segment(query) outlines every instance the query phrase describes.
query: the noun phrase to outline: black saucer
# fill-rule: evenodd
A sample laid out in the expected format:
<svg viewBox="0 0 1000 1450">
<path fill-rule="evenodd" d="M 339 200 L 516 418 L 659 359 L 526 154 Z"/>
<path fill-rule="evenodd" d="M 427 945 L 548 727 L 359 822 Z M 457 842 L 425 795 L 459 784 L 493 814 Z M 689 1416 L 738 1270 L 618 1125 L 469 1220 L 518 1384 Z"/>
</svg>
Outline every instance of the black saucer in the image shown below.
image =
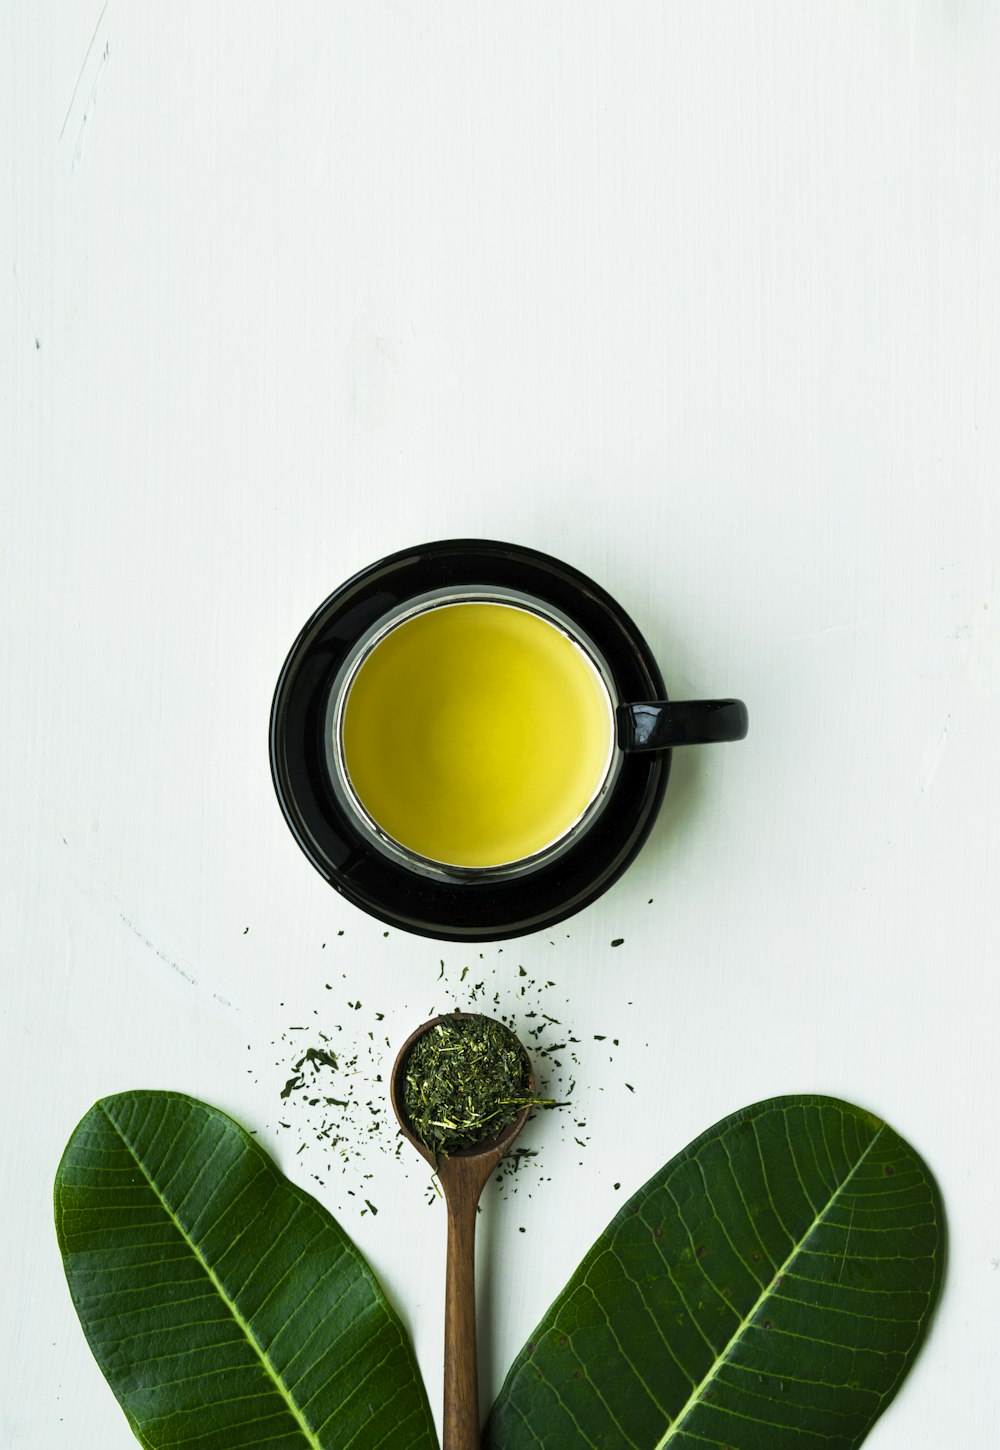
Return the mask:
<svg viewBox="0 0 1000 1450">
<path fill-rule="evenodd" d="M 574 568 L 536 551 L 493 541 L 451 539 L 399 552 L 370 566 L 339 587 L 312 616 L 291 648 L 276 685 L 270 721 L 270 762 L 277 798 L 292 832 L 306 856 L 330 885 L 365 911 L 387 923 L 424 936 L 457 941 L 485 941 L 511 938 L 553 925 L 589 904 L 613 883 L 638 852 L 658 812 L 669 774 L 670 752 L 625 755 L 606 806 L 578 842 L 531 873 L 509 878 L 448 882 L 417 874 L 381 853 L 337 801 L 330 783 L 324 734 L 328 696 L 334 678 L 361 632 L 396 605 L 435 589 L 470 585 L 514 589 L 534 596 L 574 618 L 606 658 L 621 701 L 666 699 L 658 667 L 635 624 L 606 592 Z"/>
</svg>

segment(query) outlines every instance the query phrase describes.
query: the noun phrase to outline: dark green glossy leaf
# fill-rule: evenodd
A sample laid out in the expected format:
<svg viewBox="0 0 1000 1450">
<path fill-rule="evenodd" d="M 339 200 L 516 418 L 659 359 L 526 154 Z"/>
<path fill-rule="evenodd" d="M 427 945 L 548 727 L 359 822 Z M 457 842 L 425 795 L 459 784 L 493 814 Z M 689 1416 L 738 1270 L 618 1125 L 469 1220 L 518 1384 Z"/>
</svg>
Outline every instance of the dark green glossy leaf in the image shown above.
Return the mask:
<svg viewBox="0 0 1000 1450">
<path fill-rule="evenodd" d="M 406 1333 L 362 1256 L 328 1213 L 282 1175 L 256 1142 L 225 1114 L 181 1094 L 133 1091 L 99 1101 L 76 1128 L 59 1167 L 55 1188 L 56 1224 L 70 1290 L 88 1340 L 138 1439 L 150 1450 L 397 1450 L 435 1450 L 437 1442 L 424 1390 Z"/>
<path fill-rule="evenodd" d="M 824 1097 L 785 1097 L 743 1109 L 703 1134 L 662 1169 L 627 1203 L 599 1238 L 516 1360 L 492 1411 L 483 1443 L 492 1450 L 668 1450 L 850 1450 L 861 1442 L 896 1391 L 920 1344 L 939 1288 L 943 1251 L 943 1217 L 937 1188 L 922 1160 L 891 1128 L 857 1107 Z"/>
</svg>

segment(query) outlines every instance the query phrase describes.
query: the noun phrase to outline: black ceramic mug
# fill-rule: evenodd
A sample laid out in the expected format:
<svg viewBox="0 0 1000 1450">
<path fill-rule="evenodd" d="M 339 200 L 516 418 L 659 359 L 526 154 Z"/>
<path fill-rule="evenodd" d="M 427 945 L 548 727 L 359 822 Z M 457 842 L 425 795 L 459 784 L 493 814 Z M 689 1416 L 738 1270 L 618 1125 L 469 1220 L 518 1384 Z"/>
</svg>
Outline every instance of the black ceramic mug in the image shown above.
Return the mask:
<svg viewBox="0 0 1000 1450">
<path fill-rule="evenodd" d="M 336 889 L 377 918 L 417 933 L 454 941 L 510 938 L 561 921 L 605 891 L 638 852 L 661 806 L 673 746 L 743 739 L 747 731 L 746 707 L 738 700 L 670 702 L 649 647 L 622 608 L 591 580 L 557 559 L 518 546 L 482 540 L 454 540 L 404 550 L 367 568 L 336 590 L 308 621 L 289 653 L 275 689 L 269 749 L 275 790 L 289 826 L 310 861 Z"/>
</svg>

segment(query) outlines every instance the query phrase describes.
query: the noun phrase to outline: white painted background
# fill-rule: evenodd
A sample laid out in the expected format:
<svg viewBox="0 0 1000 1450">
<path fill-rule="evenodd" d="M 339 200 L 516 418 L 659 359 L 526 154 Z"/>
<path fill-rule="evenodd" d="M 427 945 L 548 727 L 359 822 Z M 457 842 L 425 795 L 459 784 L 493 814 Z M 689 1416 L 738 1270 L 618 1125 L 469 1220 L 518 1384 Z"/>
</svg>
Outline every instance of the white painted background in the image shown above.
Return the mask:
<svg viewBox="0 0 1000 1450">
<path fill-rule="evenodd" d="M 890 1119 L 928 1158 L 943 1185 L 952 1234 L 946 1295 L 927 1347 L 900 1397 L 869 1438 L 873 1450 L 996 1444 L 1000 1228 L 997 1092 L 1000 553 L 1000 15 L 986 0 L 754 4 L 180 3 L 167 6 L 14 0 L 3 24 L 2 385 L 2 1011 L 3 1447 L 126 1450 L 134 1441 L 76 1326 L 51 1229 L 50 1184 L 66 1136 L 97 1096 L 132 1086 L 178 1087 L 229 1109 L 309 1182 L 278 1117 L 271 1039 L 322 998 L 332 959 L 403 1035 L 431 1006 L 441 957 L 455 973 L 472 954 L 384 929 L 336 896 L 300 856 L 273 800 L 265 750 L 270 693 L 286 649 L 310 610 L 346 575 L 393 549 L 458 533 L 507 538 L 562 555 L 613 592 L 647 632 L 673 694 L 742 694 L 752 713 L 746 744 L 677 757 L 664 815 L 638 862 L 608 895 L 561 930 L 485 951 L 483 967 L 508 994 L 515 960 L 565 986 L 577 1032 L 620 1031 L 619 1062 L 588 1056 L 588 1151 L 532 1130 L 550 1178 L 526 1205 L 487 1200 L 481 1246 L 493 1289 L 484 1398 L 624 1192 L 722 1114 L 777 1091 L 817 1090 L 852 1098 Z M 377 1220 L 333 1182 L 323 1197 L 363 1248 L 406 1318 L 437 1404 L 444 1214 L 382 1162 Z"/>
</svg>

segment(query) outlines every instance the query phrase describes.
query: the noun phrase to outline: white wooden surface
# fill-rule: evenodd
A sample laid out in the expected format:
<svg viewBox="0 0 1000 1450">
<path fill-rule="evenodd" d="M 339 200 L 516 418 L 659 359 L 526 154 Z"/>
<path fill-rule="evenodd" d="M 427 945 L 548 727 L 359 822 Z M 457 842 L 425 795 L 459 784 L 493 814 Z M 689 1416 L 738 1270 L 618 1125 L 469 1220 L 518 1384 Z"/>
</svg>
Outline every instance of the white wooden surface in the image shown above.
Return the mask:
<svg viewBox="0 0 1000 1450">
<path fill-rule="evenodd" d="M 645 628 L 673 694 L 742 694 L 752 710 L 748 742 L 678 758 L 664 814 L 642 857 L 612 892 L 561 930 L 485 951 L 481 969 L 508 995 L 516 962 L 557 980 L 578 1033 L 620 1033 L 616 1063 L 587 1054 L 588 1151 L 535 1131 L 547 1175 L 530 1201 L 486 1203 L 482 1271 L 492 1290 L 483 1397 L 619 1201 L 698 1131 L 737 1106 L 780 1091 L 821 1090 L 868 1104 L 906 1134 L 938 1172 L 952 1229 L 946 1295 L 927 1347 L 900 1397 L 869 1438 L 873 1450 L 996 1444 L 1000 1188 L 996 1091 L 1000 632 L 1000 294 L 1000 18 L 987 0 L 686 5 L 565 3 L 139 4 L 22 0 L 6 7 L 4 33 L 2 680 L 3 1268 L 1 1444 L 21 1450 L 125 1450 L 135 1442 L 88 1352 L 67 1296 L 51 1224 L 51 1180 L 67 1134 L 97 1096 L 133 1086 L 178 1087 L 231 1110 L 308 1183 L 293 1141 L 275 1127 L 280 1069 L 269 1045 L 302 1010 L 348 1017 L 329 972 L 384 1005 L 400 1035 L 432 1006 L 441 958 L 456 973 L 474 954 L 384 929 L 330 892 L 296 849 L 272 797 L 265 747 L 270 692 L 286 648 L 309 611 L 347 574 L 399 546 L 460 534 L 514 539 L 561 555 L 608 587 Z M 335 1178 L 323 1192 L 403 1310 L 437 1403 L 444 1215 L 381 1161 L 377 1220 Z"/>
</svg>

